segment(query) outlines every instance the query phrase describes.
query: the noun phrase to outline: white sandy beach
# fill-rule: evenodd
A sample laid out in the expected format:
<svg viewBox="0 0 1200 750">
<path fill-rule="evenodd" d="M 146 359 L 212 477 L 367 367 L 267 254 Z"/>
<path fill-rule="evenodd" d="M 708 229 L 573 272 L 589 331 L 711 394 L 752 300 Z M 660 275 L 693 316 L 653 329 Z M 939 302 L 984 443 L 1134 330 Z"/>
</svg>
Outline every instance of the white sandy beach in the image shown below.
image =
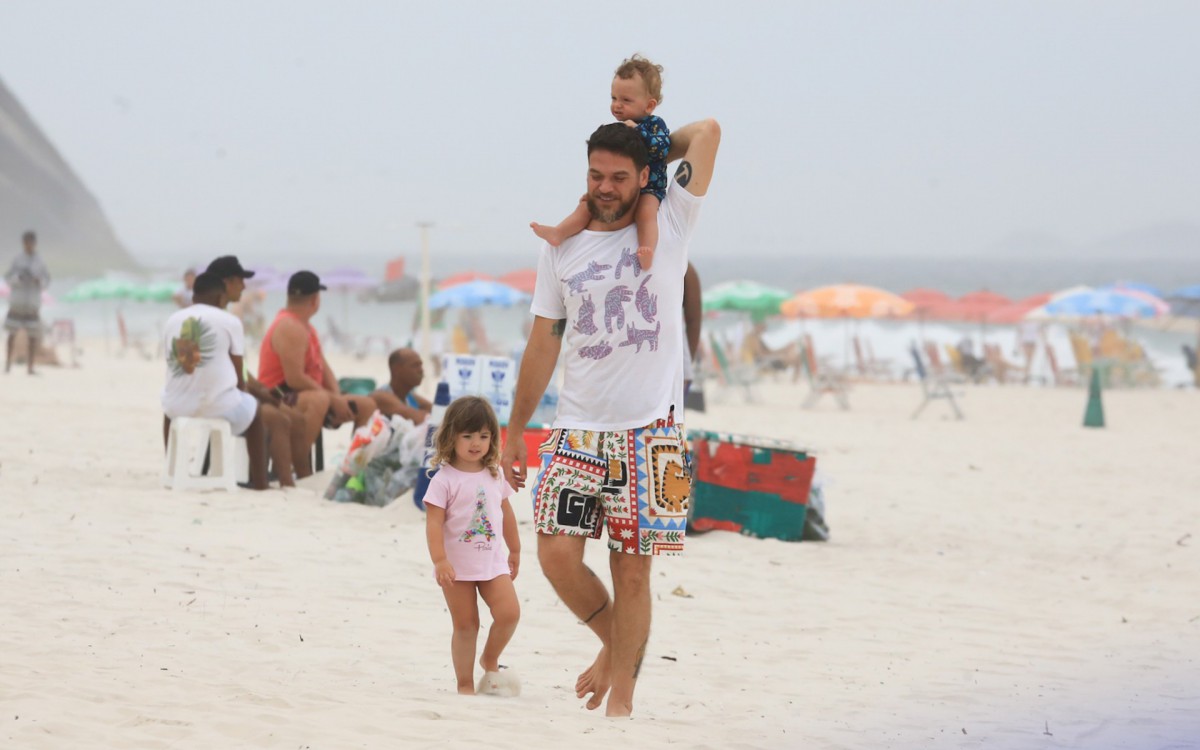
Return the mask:
<svg viewBox="0 0 1200 750">
<path fill-rule="evenodd" d="M 405 497 L 387 509 L 334 504 L 304 492 L 173 493 L 161 488 L 160 363 L 104 356 L 92 345 L 78 370 L 44 368 L 36 379 L 16 370 L 0 380 L 0 742 L 4 748 L 350 748 L 491 747 L 894 748 L 1179 748 L 1200 746 L 1200 463 L 1197 457 L 1200 391 L 1160 390 L 1105 392 L 1106 429 L 1081 427 L 1086 393 L 1075 389 L 971 387 L 962 402 L 967 420 L 949 421 L 943 404 L 933 404 L 917 422 L 908 417 L 920 399 L 916 384 L 856 387 L 850 412 L 798 408 L 807 387 L 768 382 L 755 405 L 731 394 L 688 425 L 790 439 L 813 449 L 825 479 L 831 542 L 786 543 L 715 532 L 690 538 L 685 557 L 655 562 L 653 630 L 632 720 L 611 721 L 583 709 L 571 687 L 597 645 L 556 598 L 538 569 L 532 527 L 523 523 L 522 622 L 504 658 L 524 682 L 520 699 L 461 698 L 453 693 L 448 614 L 430 575 L 422 516 Z M 385 367 L 334 360 L 338 374 L 382 376 Z M 588 551 L 591 565 L 606 570 L 606 553 L 598 542 Z M 325 438 L 332 454 L 349 439 L 345 430 Z M 528 519 L 527 494 L 513 504 Z"/>
</svg>

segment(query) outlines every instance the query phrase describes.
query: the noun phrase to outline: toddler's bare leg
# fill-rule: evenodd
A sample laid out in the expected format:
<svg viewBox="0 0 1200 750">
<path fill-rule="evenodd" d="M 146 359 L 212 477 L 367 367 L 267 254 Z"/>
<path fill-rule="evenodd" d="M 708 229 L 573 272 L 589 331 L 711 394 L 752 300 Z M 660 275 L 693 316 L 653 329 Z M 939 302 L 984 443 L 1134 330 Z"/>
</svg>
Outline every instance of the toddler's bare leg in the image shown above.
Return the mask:
<svg viewBox="0 0 1200 750">
<path fill-rule="evenodd" d="M 453 632 L 451 643 L 452 658 L 456 679 L 458 694 L 474 695 L 475 691 L 473 672 L 479 625 L 476 582 L 472 581 L 456 581 L 452 584 L 442 588 L 452 618 Z"/>
<path fill-rule="evenodd" d="M 586 195 L 577 205 L 576 209 L 558 225 L 551 227 L 534 222 L 529 225 L 538 237 L 554 247 L 558 247 L 562 242 L 578 233 L 586 228 L 591 218 L 586 202 Z"/>
<path fill-rule="evenodd" d="M 635 211 L 639 247 L 637 251 L 639 263 L 643 271 L 651 268 L 658 239 L 657 213 L 661 202 L 653 195 L 649 193 L 643 193 L 639 198 Z"/>
<path fill-rule="evenodd" d="M 495 579 L 478 584 L 480 594 L 489 608 L 493 619 L 480 660 L 480 665 L 486 673 L 499 671 L 499 657 L 514 634 L 520 615 L 520 605 L 510 576 L 503 575 Z"/>
</svg>

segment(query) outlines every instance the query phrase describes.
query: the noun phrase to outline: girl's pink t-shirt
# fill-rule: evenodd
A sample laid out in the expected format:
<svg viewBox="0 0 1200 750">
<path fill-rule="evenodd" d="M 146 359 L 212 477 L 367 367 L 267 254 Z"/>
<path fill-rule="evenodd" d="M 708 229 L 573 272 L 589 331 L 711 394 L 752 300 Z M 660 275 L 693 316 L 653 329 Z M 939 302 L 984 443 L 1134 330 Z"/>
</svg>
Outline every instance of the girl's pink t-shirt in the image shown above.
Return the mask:
<svg viewBox="0 0 1200 750">
<path fill-rule="evenodd" d="M 464 472 L 446 464 L 441 466 L 431 480 L 423 501 L 428 505 L 444 508 L 446 512 L 443 534 L 447 558 L 454 568 L 456 581 L 486 581 L 510 573 L 507 558 L 508 553 L 503 537 L 503 515 L 502 502 L 514 493 L 501 474 L 495 478 L 486 468 L 478 472 Z"/>
</svg>

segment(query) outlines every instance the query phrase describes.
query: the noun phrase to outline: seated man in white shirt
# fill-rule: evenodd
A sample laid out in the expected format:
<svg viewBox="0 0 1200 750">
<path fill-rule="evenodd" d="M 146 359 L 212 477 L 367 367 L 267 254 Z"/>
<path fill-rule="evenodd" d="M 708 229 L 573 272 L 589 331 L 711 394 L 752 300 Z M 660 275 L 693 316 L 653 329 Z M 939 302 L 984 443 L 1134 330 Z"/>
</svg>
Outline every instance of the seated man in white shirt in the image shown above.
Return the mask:
<svg viewBox="0 0 1200 750">
<path fill-rule="evenodd" d="M 218 418 L 229 421 L 233 435 L 246 437 L 250 463 L 249 487 L 257 490 L 268 489 L 265 436 L 256 398 L 247 393 L 243 375 L 244 333 L 241 321 L 221 308 L 225 287 L 223 279 L 214 274 L 202 273 L 196 277 L 193 288 L 193 304 L 174 313 L 164 324 L 164 346 L 167 353 L 167 377 L 161 398 L 162 407 L 167 420 L 182 417 Z"/>
</svg>

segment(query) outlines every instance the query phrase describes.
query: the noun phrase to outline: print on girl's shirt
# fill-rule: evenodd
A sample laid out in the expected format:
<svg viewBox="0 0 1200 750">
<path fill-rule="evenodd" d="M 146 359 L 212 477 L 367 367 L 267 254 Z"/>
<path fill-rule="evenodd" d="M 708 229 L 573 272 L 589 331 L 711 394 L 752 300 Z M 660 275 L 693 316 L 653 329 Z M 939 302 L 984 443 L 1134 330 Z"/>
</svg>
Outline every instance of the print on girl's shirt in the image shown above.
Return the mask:
<svg viewBox="0 0 1200 750">
<path fill-rule="evenodd" d="M 475 509 L 467 529 L 459 539 L 465 543 L 471 543 L 476 536 L 484 537 L 483 541 L 475 543 L 476 549 L 485 550 L 492 550 L 490 542 L 496 537 L 493 526 L 487 514 L 485 504 L 487 499 L 486 490 L 482 486 L 477 488 Z"/>
</svg>

